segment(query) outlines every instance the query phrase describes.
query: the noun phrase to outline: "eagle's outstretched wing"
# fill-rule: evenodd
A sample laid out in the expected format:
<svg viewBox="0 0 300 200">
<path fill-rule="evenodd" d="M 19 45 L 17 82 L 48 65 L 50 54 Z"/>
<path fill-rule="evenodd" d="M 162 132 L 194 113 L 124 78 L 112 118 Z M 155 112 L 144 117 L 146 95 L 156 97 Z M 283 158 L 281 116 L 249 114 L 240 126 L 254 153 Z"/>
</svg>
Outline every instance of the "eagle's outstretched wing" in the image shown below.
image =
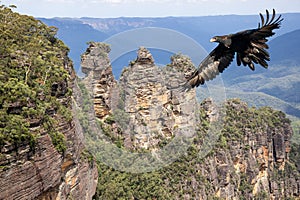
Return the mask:
<svg viewBox="0 0 300 200">
<path fill-rule="evenodd" d="M 266 68 L 268 67 L 267 61 L 270 61 L 270 56 L 266 49 L 270 47 L 265 43 L 268 41 L 267 37 L 271 37 L 275 34 L 272 30 L 280 28 L 280 24 L 282 19 L 280 14 L 275 20 L 275 11 L 273 8 L 273 13 L 271 19 L 268 10 L 266 10 L 266 21 L 260 12 L 261 22 L 259 24 L 257 29 L 248 30 L 237 33 L 232 35 L 232 41 L 245 48 L 236 50 L 237 54 L 237 63 L 239 67 L 241 63 L 245 66 L 248 65 L 251 70 L 255 70 L 254 63 L 258 64 Z"/>
<path fill-rule="evenodd" d="M 215 78 L 219 73 L 222 73 L 225 68 L 229 66 L 229 65 L 232 61 L 234 57 L 235 52 L 221 44 L 219 44 L 200 64 L 198 68 L 190 77 L 187 82 L 186 86 L 193 87 L 197 87 L 201 84 L 204 84 L 205 81 L 211 80 Z"/>
</svg>

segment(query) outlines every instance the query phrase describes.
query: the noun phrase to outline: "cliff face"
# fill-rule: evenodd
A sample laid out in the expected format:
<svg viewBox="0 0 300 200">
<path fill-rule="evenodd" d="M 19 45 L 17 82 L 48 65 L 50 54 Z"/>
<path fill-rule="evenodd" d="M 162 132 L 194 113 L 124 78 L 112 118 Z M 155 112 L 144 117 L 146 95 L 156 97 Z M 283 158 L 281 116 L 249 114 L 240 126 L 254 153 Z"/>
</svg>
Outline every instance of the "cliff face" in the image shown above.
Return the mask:
<svg viewBox="0 0 300 200">
<path fill-rule="evenodd" d="M 83 134 L 78 122 L 72 115 L 72 88 L 74 83 L 75 75 L 72 64 L 68 57 L 68 49 L 62 42 L 55 37 L 56 29 L 46 26 L 32 17 L 20 15 L 1 5 L 0 12 L 1 30 L 7 30 L 1 36 L 0 41 L 1 59 L 0 92 L 1 96 L 0 105 L 0 199 L 91 199 L 95 192 L 97 183 L 98 174 L 96 165 L 87 152 L 83 143 Z"/>
<path fill-rule="evenodd" d="M 95 197 L 101 199 L 128 198 L 147 199 L 145 198 L 180 199 L 282 199 L 295 197 L 300 198 L 300 177 L 297 164 L 290 159 L 292 129 L 289 121 L 282 112 L 276 111 L 269 108 L 248 108 L 246 104 L 236 99 L 227 101 L 223 106 L 227 114 L 221 115 L 222 109 L 215 105 L 211 99 L 198 104 L 195 98 L 195 91 L 191 90 L 184 94 L 180 88 L 180 84 L 184 78 L 184 74 L 192 72 L 193 66 L 189 59 L 181 55 L 172 56 L 171 64 L 163 68 L 155 66 L 153 57 L 147 49 L 140 47 L 136 60 L 131 62 L 129 66 L 124 69 L 118 83 L 114 80 L 108 56 L 110 49 L 104 44 L 92 43 L 82 58 L 83 70 L 87 75 L 83 81 L 90 87 L 96 115 L 101 122 L 101 127 L 112 140 L 118 139 L 117 146 L 137 151 L 144 150 L 154 152 L 164 144 L 169 142 L 186 127 L 190 131 L 195 130 L 196 134 L 190 148 L 173 163 L 158 171 L 134 175 L 128 173 L 118 172 L 101 165 L 102 174 L 99 180 L 98 190 Z M 209 131 L 212 124 L 218 120 L 222 120 L 222 127 L 219 133 L 215 132 L 217 139 L 213 147 L 209 148 L 203 157 L 198 154 L 206 150 L 206 143 L 212 143 L 209 139 L 213 138 Z"/>
<path fill-rule="evenodd" d="M 0 175 L 0 188 L 1 199 L 67 199 L 71 198 L 78 199 L 91 199 L 95 192 L 97 183 L 98 175 L 96 164 L 88 159 L 83 153 L 85 148 L 82 143 L 83 137 L 82 133 L 76 131 L 76 127 L 73 120 L 69 122 L 61 121 L 56 128 L 65 136 L 67 143 L 67 147 L 66 151 L 63 155 L 57 151 L 53 144 L 51 139 L 46 132 L 39 136 L 36 142 L 36 146 L 33 151 L 29 145 L 24 144 L 16 148 L 12 145 L 8 144 L 1 149 L 1 158 L 0 162 L 1 166 Z M 41 128 L 37 125 L 36 129 Z"/>
<path fill-rule="evenodd" d="M 253 199 L 285 199 L 289 197 L 299 197 L 300 175 L 296 167 L 299 163 L 293 163 L 289 158 L 291 147 L 290 139 L 292 135 L 292 131 L 289 120 L 285 118 L 284 113 L 267 108 L 253 109 L 255 108 L 248 108 L 246 104 L 236 99 L 226 102 L 226 116 L 224 122 L 224 127 L 220 136 L 220 140 L 217 144 L 212 156 L 205 158 L 203 163 L 198 170 L 201 171 L 202 176 L 206 177 L 212 187 L 211 191 L 214 196 L 221 198 L 232 199 L 236 198 Z M 206 108 L 214 105 L 209 102 L 204 102 Z M 210 118 L 206 113 L 205 117 Z M 198 195 L 203 197 L 203 193 Z"/>
</svg>

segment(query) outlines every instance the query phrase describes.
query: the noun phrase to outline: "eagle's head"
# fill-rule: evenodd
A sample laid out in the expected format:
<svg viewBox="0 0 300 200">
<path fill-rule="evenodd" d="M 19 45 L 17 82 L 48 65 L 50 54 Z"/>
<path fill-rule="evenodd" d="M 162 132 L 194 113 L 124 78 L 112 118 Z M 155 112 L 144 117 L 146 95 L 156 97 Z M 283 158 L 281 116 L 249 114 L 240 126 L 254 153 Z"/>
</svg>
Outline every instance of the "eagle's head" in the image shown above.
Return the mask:
<svg viewBox="0 0 300 200">
<path fill-rule="evenodd" d="M 224 44 L 225 46 L 229 48 L 231 44 L 231 38 L 228 36 L 215 36 L 209 40 L 211 41 L 209 42 L 216 42 Z"/>
<path fill-rule="evenodd" d="M 220 41 L 220 36 L 215 36 L 211 38 L 210 41 L 211 42 L 220 42 L 219 39 Z"/>
</svg>

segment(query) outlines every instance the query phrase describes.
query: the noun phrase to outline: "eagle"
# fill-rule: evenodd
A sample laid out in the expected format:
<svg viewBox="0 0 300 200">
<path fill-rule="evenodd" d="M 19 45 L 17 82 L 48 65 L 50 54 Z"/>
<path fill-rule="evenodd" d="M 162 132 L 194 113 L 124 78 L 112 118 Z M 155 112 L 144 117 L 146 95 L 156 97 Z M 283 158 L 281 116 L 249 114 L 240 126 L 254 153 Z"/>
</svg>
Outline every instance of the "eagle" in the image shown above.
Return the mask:
<svg viewBox="0 0 300 200">
<path fill-rule="evenodd" d="M 236 60 L 238 67 L 242 64 L 249 67 L 251 70 L 255 70 L 255 65 L 253 64 L 258 64 L 265 68 L 269 67 L 267 61 L 270 61 L 270 56 L 266 49 L 268 49 L 267 41 L 267 37 L 273 36 L 275 33 L 272 31 L 275 29 L 279 29 L 283 19 L 280 14 L 275 20 L 275 11 L 273 8 L 273 12 L 271 18 L 268 10 L 266 10 L 266 20 L 260 12 L 259 14 L 262 22 L 258 24 L 258 28 L 246 30 L 232 34 L 220 36 L 215 36 L 209 40 L 211 42 L 215 42 L 219 43 L 217 47 L 211 51 L 207 57 L 202 61 L 197 69 L 187 79 L 185 86 L 191 88 L 197 87 L 203 84 L 207 81 L 214 79 L 218 74 L 223 72 L 230 64 L 233 60 L 236 53 Z"/>
</svg>

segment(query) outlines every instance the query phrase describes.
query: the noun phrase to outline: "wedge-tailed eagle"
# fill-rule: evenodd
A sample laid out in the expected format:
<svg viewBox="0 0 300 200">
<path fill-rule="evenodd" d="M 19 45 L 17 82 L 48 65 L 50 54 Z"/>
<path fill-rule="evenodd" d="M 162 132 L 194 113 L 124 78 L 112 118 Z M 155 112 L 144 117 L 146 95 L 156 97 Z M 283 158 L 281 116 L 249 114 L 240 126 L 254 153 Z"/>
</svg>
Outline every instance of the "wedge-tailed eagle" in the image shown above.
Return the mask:
<svg viewBox="0 0 300 200">
<path fill-rule="evenodd" d="M 273 30 L 279 28 L 282 20 L 281 15 L 275 19 L 275 11 L 273 8 L 273 13 L 270 19 L 269 11 L 266 9 L 266 20 L 260 12 L 261 23 L 258 24 L 258 28 L 254 29 L 247 30 L 232 34 L 221 36 L 217 36 L 213 37 L 210 41 L 219 43 L 217 47 L 211 51 L 207 57 L 201 62 L 198 68 L 192 74 L 187 81 L 186 86 L 191 87 L 197 87 L 202 84 L 206 81 L 214 79 L 218 74 L 223 72 L 230 64 L 232 62 L 236 53 L 236 59 L 238 67 L 242 64 L 245 66 L 249 66 L 251 70 L 255 69 L 254 63 L 260 65 L 265 68 L 269 67 L 267 61 L 270 61 L 270 56 L 266 49 L 268 49 L 267 38 L 275 34 Z"/>
</svg>

